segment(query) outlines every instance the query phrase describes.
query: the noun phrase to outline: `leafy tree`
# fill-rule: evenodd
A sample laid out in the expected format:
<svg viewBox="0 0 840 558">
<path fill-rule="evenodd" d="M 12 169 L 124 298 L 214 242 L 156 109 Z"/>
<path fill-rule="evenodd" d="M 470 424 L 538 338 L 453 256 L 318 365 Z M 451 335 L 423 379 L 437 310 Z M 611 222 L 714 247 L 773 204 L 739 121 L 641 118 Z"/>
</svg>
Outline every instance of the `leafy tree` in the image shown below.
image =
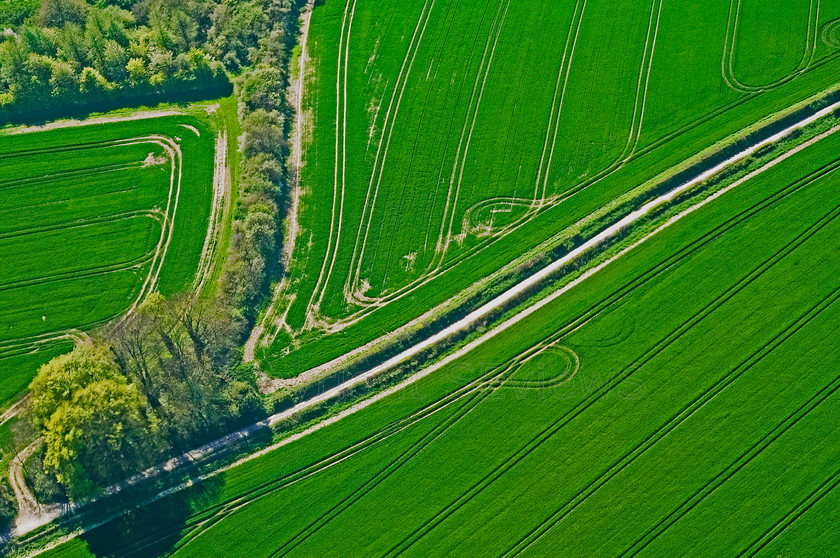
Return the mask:
<svg viewBox="0 0 840 558">
<path fill-rule="evenodd" d="M 0 76 L 10 87 L 12 91 L 24 89 L 29 81 L 26 67 L 29 51 L 18 39 L 13 38 L 0 43 Z"/>
<path fill-rule="evenodd" d="M 134 25 L 134 19 L 130 12 L 125 11 L 109 5 L 106 9 L 96 9 L 91 11 L 88 16 L 86 23 L 86 30 L 94 33 L 106 40 L 114 40 L 122 46 L 126 46 L 130 43 L 126 28 Z"/>
<path fill-rule="evenodd" d="M 266 262 L 259 252 L 247 244 L 242 221 L 236 220 L 233 224 L 233 232 L 231 240 L 231 245 L 220 281 L 220 295 L 222 303 L 234 307 L 253 308 L 261 290 L 266 281 Z"/>
<path fill-rule="evenodd" d="M 171 79 L 175 74 L 177 70 L 177 66 L 172 52 L 164 49 L 153 49 L 150 58 L 149 70 L 152 74 L 151 79 L 153 83 L 164 83 Z"/>
<path fill-rule="evenodd" d="M 211 59 L 203 52 L 197 49 L 192 49 L 185 55 L 188 62 L 189 71 L 199 80 L 208 80 L 212 75 L 212 70 Z"/>
<path fill-rule="evenodd" d="M 53 95 L 58 97 L 67 95 L 74 91 L 78 91 L 79 87 L 78 77 L 70 64 L 63 61 L 51 60 L 51 76 L 49 81 L 52 88 Z"/>
<path fill-rule="evenodd" d="M 275 219 L 269 212 L 258 206 L 252 206 L 249 211 L 243 223 L 243 229 L 247 241 L 259 250 L 264 259 L 268 260 L 275 253 L 276 247 L 277 227 Z"/>
<path fill-rule="evenodd" d="M 271 210 L 263 210 L 269 213 L 275 213 L 276 207 L 276 200 L 279 190 L 277 183 L 273 182 L 265 175 L 244 176 L 240 183 L 240 187 L 243 198 L 247 198 L 246 205 L 253 205 L 258 203 L 264 205 L 269 204 L 272 206 Z"/>
<path fill-rule="evenodd" d="M 21 29 L 19 34 L 22 42 L 28 51 L 39 54 L 51 57 L 57 57 L 58 47 L 56 40 L 56 31 L 53 29 L 47 29 L 36 27 L 26 26 Z"/>
<path fill-rule="evenodd" d="M 207 46 L 208 52 L 223 63 L 230 71 L 237 71 L 247 63 L 249 50 L 257 47 L 259 38 L 268 30 L 269 19 L 257 1 L 234 4 L 220 3 L 212 13 Z"/>
<path fill-rule="evenodd" d="M 15 103 L 15 96 L 10 92 L 2 92 L 0 95 L 0 110 L 7 108 L 11 106 Z"/>
<path fill-rule="evenodd" d="M 130 10 L 135 21 L 140 25 L 146 25 L 149 23 L 149 19 L 154 2 L 154 0 L 135 0 L 131 5 Z"/>
<path fill-rule="evenodd" d="M 186 52 L 197 46 L 198 24 L 183 11 L 179 9 L 176 9 L 171 12 L 167 26 L 171 36 L 173 37 L 179 51 Z"/>
<path fill-rule="evenodd" d="M 278 111 L 267 111 L 263 109 L 258 109 L 246 115 L 242 122 L 243 134 L 241 140 L 241 148 L 246 157 L 252 157 L 262 153 L 271 155 L 278 159 L 282 158 L 287 148 L 287 143 L 284 131 L 284 118 Z"/>
<path fill-rule="evenodd" d="M 44 464 L 73 497 L 86 496 L 96 492 L 96 488 L 107 486 L 149 465 L 157 455 L 157 422 L 153 414 L 148 411 L 145 401 L 135 386 L 131 385 L 121 376 L 96 381 L 77 390 L 71 400 L 62 402 L 45 424 L 44 437 L 46 448 Z"/>
<path fill-rule="evenodd" d="M 114 82 L 123 82 L 128 78 L 129 74 L 128 66 L 129 60 L 128 54 L 124 48 L 120 44 L 113 40 L 108 40 L 105 46 L 101 69 L 103 76 L 107 79 Z M 145 73 L 145 67 L 141 71 Z"/>
<path fill-rule="evenodd" d="M 41 25 L 48 27 L 63 27 L 69 23 L 80 24 L 84 23 L 90 6 L 82 0 L 42 0 L 38 14 L 38 20 Z"/>
<path fill-rule="evenodd" d="M 60 57 L 66 61 L 71 63 L 78 71 L 88 64 L 88 55 L 87 46 L 85 42 L 84 32 L 82 28 L 75 24 L 67 24 L 58 35 L 59 53 Z"/>
<path fill-rule="evenodd" d="M 285 83 L 284 72 L 278 68 L 261 65 L 251 70 L 244 72 L 236 82 L 236 91 L 238 97 L 248 110 L 254 110 L 260 108 L 270 111 L 282 109 L 285 101 L 284 91 Z"/>
<path fill-rule="evenodd" d="M 221 432 L 226 425 L 237 419 L 237 413 L 226 394 L 236 382 L 226 371 L 238 358 L 236 343 L 243 329 L 242 321 L 234 314 L 221 307 L 183 297 L 166 300 L 154 294 L 131 316 L 111 332 L 110 341 L 120 369 L 128 377 L 133 379 L 148 400 L 174 444 L 179 447 Z"/>
<path fill-rule="evenodd" d="M 289 38 L 284 28 L 275 28 L 267 35 L 259 39 L 258 44 L 258 48 L 249 51 L 249 61 L 255 65 L 263 65 L 276 68 L 285 68 L 288 60 L 289 52 Z"/>
<path fill-rule="evenodd" d="M 82 72 L 79 80 L 80 86 L 80 91 L 84 94 L 100 94 L 112 89 L 113 86 L 96 69 L 89 67 L 85 67 Z"/>
<path fill-rule="evenodd" d="M 29 82 L 26 86 L 26 92 L 30 102 L 34 104 L 46 101 L 50 95 L 50 81 L 52 73 L 52 59 L 38 54 L 30 53 L 26 63 L 26 70 L 30 77 Z"/>
<path fill-rule="evenodd" d="M 261 153 L 242 161 L 241 179 L 244 181 L 265 179 L 274 184 L 279 184 L 283 176 L 283 168 L 279 160 L 266 153 Z"/>
<path fill-rule="evenodd" d="M 57 357 L 41 367 L 31 384 L 28 417 L 45 440 L 44 466 L 73 497 L 89 495 L 96 485 L 102 487 L 146 466 L 158 456 L 162 443 L 158 433 L 158 420 L 148 408 L 147 402 L 135 385 L 130 384 L 120 371 L 108 350 L 102 345 L 84 344 L 68 354 Z"/>
<path fill-rule="evenodd" d="M 266 13 L 270 20 L 279 24 L 275 26 L 275 30 L 283 30 L 285 33 L 285 27 L 293 23 L 292 4 L 292 0 L 270 0 L 267 2 Z"/>
<path fill-rule="evenodd" d="M 131 58 L 126 65 L 126 69 L 130 82 L 136 84 L 141 82 L 147 79 L 147 69 L 144 61 L 140 58 Z"/>
<path fill-rule="evenodd" d="M 84 344 L 67 354 L 56 357 L 42 366 L 30 385 L 30 410 L 36 426 L 43 426 L 62 403 L 72 401 L 78 390 L 85 386 L 98 381 L 117 378 L 121 373 L 106 348 L 89 344 Z"/>
<path fill-rule="evenodd" d="M 97 11 L 92 11 L 88 17 L 87 24 L 85 28 L 85 41 L 88 60 L 98 69 L 102 70 L 105 53 L 106 43 L 107 39 L 103 33 L 101 17 Z"/>
</svg>

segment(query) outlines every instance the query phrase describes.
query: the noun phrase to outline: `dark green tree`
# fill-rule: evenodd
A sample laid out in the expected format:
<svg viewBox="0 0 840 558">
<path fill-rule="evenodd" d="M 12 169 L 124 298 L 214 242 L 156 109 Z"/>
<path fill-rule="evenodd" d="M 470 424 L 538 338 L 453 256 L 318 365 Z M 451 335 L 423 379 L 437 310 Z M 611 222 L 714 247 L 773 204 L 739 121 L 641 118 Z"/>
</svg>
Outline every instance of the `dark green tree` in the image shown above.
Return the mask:
<svg viewBox="0 0 840 558">
<path fill-rule="evenodd" d="M 46 27 L 63 27 L 68 24 L 72 23 L 80 25 L 84 24 L 90 6 L 82 0 L 42 0 L 38 14 L 38 20 L 40 24 Z"/>
</svg>

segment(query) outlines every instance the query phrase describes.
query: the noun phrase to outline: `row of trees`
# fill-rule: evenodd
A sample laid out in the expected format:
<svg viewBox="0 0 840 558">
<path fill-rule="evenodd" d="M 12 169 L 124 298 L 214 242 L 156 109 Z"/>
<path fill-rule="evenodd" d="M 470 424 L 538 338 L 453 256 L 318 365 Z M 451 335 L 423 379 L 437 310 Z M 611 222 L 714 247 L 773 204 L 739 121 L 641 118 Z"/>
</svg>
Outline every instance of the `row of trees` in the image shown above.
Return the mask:
<svg viewBox="0 0 840 558">
<path fill-rule="evenodd" d="M 255 63 L 243 71 L 235 83 L 239 106 L 242 134 L 240 138 L 241 172 L 239 183 L 239 197 L 234 218 L 231 245 L 221 279 L 221 291 L 225 305 L 242 309 L 245 319 L 253 320 L 258 305 L 266 290 L 268 279 L 278 260 L 278 241 L 281 217 L 280 212 L 286 180 L 285 160 L 288 150 L 287 140 L 289 107 L 286 99 L 288 58 L 298 13 L 297 6 L 288 0 L 280 0 L 272 3 L 272 25 L 267 37 L 249 57 Z"/>
<path fill-rule="evenodd" d="M 85 344 L 43 366 L 30 386 L 29 422 L 44 439 L 43 465 L 72 498 L 93 495 L 99 490 L 161 460 L 168 454 L 181 452 L 218 435 L 243 422 L 253 422 L 265 413 L 251 373 L 238 369 L 238 351 L 233 341 L 243 326 L 241 320 L 212 306 L 181 297 L 166 300 L 154 294 L 138 311 L 90 344 Z"/>
</svg>

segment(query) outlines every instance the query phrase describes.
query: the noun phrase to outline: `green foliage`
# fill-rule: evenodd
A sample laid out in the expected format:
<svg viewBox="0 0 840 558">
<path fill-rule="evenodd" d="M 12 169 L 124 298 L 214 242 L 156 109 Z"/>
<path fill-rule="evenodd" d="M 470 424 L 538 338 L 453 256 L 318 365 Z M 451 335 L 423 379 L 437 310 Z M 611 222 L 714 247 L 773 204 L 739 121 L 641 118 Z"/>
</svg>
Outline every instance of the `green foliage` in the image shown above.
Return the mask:
<svg viewBox="0 0 840 558">
<path fill-rule="evenodd" d="M 2 0 L 0 3 L 0 25 L 10 25 L 14 26 L 23 24 L 28 19 L 38 12 L 40 4 L 40 0 Z"/>
<path fill-rule="evenodd" d="M 236 82 L 236 95 L 248 110 L 252 111 L 261 108 L 268 111 L 283 110 L 285 101 L 284 90 L 286 79 L 282 68 L 264 65 L 259 65 L 243 74 Z"/>
<path fill-rule="evenodd" d="M 86 496 L 96 492 L 98 487 L 104 487 L 150 464 L 159 454 L 155 447 L 157 440 L 157 419 L 148 411 L 146 403 L 135 386 L 128 384 L 124 377 L 115 375 L 87 384 L 79 383 L 72 398 L 59 406 L 44 425 L 43 433 L 46 449 L 44 464 L 48 470 L 54 471 L 58 482 L 64 486 L 72 497 Z"/>
<path fill-rule="evenodd" d="M 283 178 L 283 168 L 280 160 L 264 152 L 253 157 L 248 158 L 243 161 L 241 167 L 241 180 L 255 184 L 266 182 L 276 188 Z M 263 188 L 257 187 L 261 190 Z"/>
<path fill-rule="evenodd" d="M 242 224 L 245 240 L 252 245 L 257 246 L 261 249 L 263 257 L 267 259 L 274 254 L 276 249 L 277 227 L 275 217 L 268 208 L 262 208 L 252 207 L 249 211 Z"/>
<path fill-rule="evenodd" d="M 60 28 L 70 24 L 84 24 L 90 7 L 84 0 L 42 0 L 38 14 L 38 23 L 45 27 L 56 27 Z"/>
<path fill-rule="evenodd" d="M 207 51 L 216 59 L 221 61 L 227 69 L 235 71 L 247 65 L 249 52 L 258 47 L 258 39 L 266 33 L 270 27 L 270 21 L 259 1 L 253 0 L 249 2 L 221 3 L 216 5 L 210 18 L 211 26 L 207 33 Z"/>
<path fill-rule="evenodd" d="M 277 111 L 270 111 L 260 108 L 247 114 L 242 121 L 243 136 L 241 140 L 241 151 L 245 157 L 252 157 L 263 154 L 271 155 L 278 159 L 282 159 L 288 147 L 284 131 L 284 117 Z"/>
<path fill-rule="evenodd" d="M 32 415 L 37 426 L 45 426 L 57 410 L 64 404 L 73 402 L 77 397 L 80 389 L 92 384 L 121 377 L 111 355 L 106 347 L 85 344 L 66 355 L 57 357 L 42 366 L 30 386 Z"/>
<path fill-rule="evenodd" d="M 194 302 L 190 297 L 179 296 L 166 300 L 157 295 L 149 298 L 136 312 L 129 316 L 112 331 L 109 341 L 122 373 L 140 387 L 174 446 L 187 447 L 217 435 L 233 424 L 256 417 L 263 411 L 255 385 L 243 382 L 230 375 L 227 370 L 234 366 L 238 358 L 235 342 L 241 335 L 243 324 L 239 318 L 225 309 L 200 300 Z"/>
<path fill-rule="evenodd" d="M 52 472 L 59 483 L 74 497 L 89 495 L 95 491 L 96 486 L 103 486 L 145 466 L 157 455 L 157 419 L 147 411 L 146 402 L 135 386 L 129 384 L 117 367 L 107 347 L 84 344 L 68 354 L 57 357 L 42 367 L 30 386 L 31 397 L 30 408 L 31 419 L 44 438 L 46 452 L 43 461 L 46 470 Z"/>
<path fill-rule="evenodd" d="M 116 326 L 96 345 L 83 345 L 43 366 L 31 386 L 30 421 L 46 444 L 42 467 L 75 499 L 93 494 L 163 458 L 168 447 L 178 452 L 218 436 L 233 426 L 261 418 L 265 413 L 252 372 L 249 381 L 237 367 L 238 355 L 234 341 L 240 335 L 241 323 L 238 317 L 220 312 L 218 308 L 186 296 L 176 296 L 168 299 L 156 294 Z"/>
<path fill-rule="evenodd" d="M 162 0 L 149 3 L 149 25 L 137 25 L 137 15 L 114 4 L 94 7 L 83 0 L 42 0 L 38 18 L 7 32 L 0 40 L 0 66 L 7 68 L 0 73 L 0 94 L 5 96 L 0 119 L 19 119 L 34 113 L 62 112 L 74 107 L 84 107 L 122 101 L 127 102 L 146 96 L 204 91 L 212 95 L 230 86 L 218 61 L 209 55 L 198 27 L 209 14 L 207 4 L 195 4 L 196 10 L 170 9 Z"/>
<path fill-rule="evenodd" d="M 259 47 L 250 49 L 249 59 L 256 64 L 245 70 L 236 82 L 236 91 L 240 104 L 241 135 L 239 141 L 242 157 L 238 200 L 229 251 L 220 281 L 219 303 L 238 309 L 250 320 L 256 315 L 256 308 L 266 291 L 269 278 L 278 263 L 278 245 L 281 199 L 285 177 L 285 158 L 288 152 L 287 125 L 284 113 L 287 109 L 286 99 L 288 51 L 291 47 L 286 40 L 296 23 L 296 12 L 287 0 L 271 2 L 267 9 L 273 16 L 270 34 L 261 34 Z"/>
<path fill-rule="evenodd" d="M 257 304 L 265 290 L 268 278 L 277 260 L 280 183 L 284 176 L 283 163 L 287 149 L 284 117 L 279 112 L 262 108 L 247 112 L 249 105 L 245 103 L 246 112 L 241 125 L 243 133 L 240 139 L 240 148 L 244 158 L 239 186 L 240 192 L 228 255 L 220 282 L 220 298 L 223 304 L 244 309 L 247 316 L 252 317 Z M 274 98 L 282 99 L 282 91 L 276 91 L 267 97 L 258 95 L 250 98 L 256 106 L 263 101 L 273 106 Z"/>
</svg>

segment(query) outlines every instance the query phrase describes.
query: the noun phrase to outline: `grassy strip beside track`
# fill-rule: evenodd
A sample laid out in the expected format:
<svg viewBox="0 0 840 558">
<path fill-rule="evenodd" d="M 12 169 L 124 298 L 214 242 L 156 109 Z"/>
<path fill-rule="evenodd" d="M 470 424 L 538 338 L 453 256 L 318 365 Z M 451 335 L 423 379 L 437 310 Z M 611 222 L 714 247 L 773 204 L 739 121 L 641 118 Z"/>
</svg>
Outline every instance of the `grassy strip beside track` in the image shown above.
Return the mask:
<svg viewBox="0 0 840 558">
<path fill-rule="evenodd" d="M 225 130 L 227 138 L 227 166 L 229 183 L 227 197 L 223 202 L 227 207 L 223 214 L 224 218 L 220 225 L 220 234 L 216 240 L 215 253 L 215 260 L 201 290 L 201 295 L 209 298 L 214 295 L 222 269 L 224 258 L 229 246 L 233 216 L 232 207 L 238 196 L 238 183 L 240 171 L 240 156 L 238 143 L 240 135 L 240 128 L 238 119 L 236 98 L 232 96 L 219 100 L 219 108 L 215 112 L 215 125 L 217 132 Z"/>
</svg>

